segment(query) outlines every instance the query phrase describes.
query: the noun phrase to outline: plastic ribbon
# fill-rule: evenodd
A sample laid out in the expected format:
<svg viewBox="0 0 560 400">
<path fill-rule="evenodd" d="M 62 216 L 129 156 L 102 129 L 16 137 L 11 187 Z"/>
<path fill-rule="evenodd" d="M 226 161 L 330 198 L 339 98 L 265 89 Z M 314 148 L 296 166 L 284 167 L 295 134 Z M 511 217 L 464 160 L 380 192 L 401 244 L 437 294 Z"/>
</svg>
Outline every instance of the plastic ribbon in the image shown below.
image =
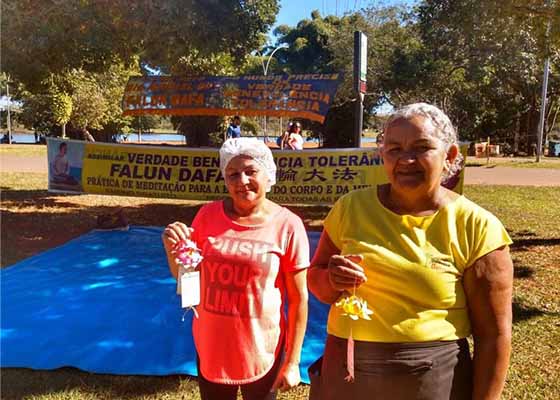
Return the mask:
<svg viewBox="0 0 560 400">
<path fill-rule="evenodd" d="M 356 285 L 354 284 L 352 296 L 346 296 L 334 304 L 344 311 L 343 316 L 347 316 L 355 321 L 361 318 L 367 320 L 371 320 L 370 315 L 374 313 L 367 306 L 367 302 L 356 295 Z M 351 326 L 349 336 L 347 342 L 347 368 L 348 374 L 345 378 L 345 382 L 353 382 L 355 377 L 354 364 L 354 351 L 355 345 L 352 333 L 352 328 Z"/>
</svg>

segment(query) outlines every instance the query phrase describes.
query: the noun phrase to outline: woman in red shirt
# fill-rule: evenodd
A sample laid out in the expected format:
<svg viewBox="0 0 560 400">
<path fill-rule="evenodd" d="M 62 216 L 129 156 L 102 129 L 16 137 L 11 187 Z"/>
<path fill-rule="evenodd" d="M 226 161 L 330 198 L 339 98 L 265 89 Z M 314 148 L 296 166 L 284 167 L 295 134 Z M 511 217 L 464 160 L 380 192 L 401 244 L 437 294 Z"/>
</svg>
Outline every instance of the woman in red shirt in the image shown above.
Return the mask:
<svg viewBox="0 0 560 400">
<path fill-rule="evenodd" d="M 198 211 L 191 228 L 180 222 L 168 225 L 162 236 L 172 275 L 177 278 L 179 266 L 173 248 L 179 241 L 189 239 L 194 240 L 202 252 L 200 292 L 201 300 L 197 310 L 199 317 L 193 320 L 193 334 L 198 355 L 199 383 L 202 399 L 235 399 L 239 387 L 245 400 L 274 399 L 276 389 L 284 390 L 292 388 L 300 382 L 299 361 L 307 319 L 307 304 L 306 269 L 309 265 L 309 243 L 302 221 L 295 214 L 266 198 L 266 194 L 275 182 L 276 169 L 270 149 L 263 143 L 253 138 L 228 139 L 220 150 L 220 166 L 229 194 L 228 198 L 207 204 Z M 288 303 L 286 320 L 284 302 Z"/>
</svg>

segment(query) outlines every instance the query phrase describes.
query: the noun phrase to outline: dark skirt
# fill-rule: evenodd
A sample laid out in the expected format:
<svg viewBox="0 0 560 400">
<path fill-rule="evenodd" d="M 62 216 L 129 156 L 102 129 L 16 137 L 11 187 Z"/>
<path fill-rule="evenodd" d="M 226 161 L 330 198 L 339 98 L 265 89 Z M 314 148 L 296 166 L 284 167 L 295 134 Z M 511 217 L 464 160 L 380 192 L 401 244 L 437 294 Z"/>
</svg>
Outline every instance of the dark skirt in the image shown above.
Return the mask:
<svg viewBox="0 0 560 400">
<path fill-rule="evenodd" d="M 470 400 L 472 392 L 472 364 L 467 340 L 427 342 L 417 343 L 382 343 L 355 341 L 354 360 L 355 380 L 351 383 L 344 381 L 348 373 L 346 366 L 347 341 L 328 334 L 324 356 L 309 368 L 311 383 L 310 400 L 331 400 L 350 399 L 354 400 L 371 399 L 412 400 L 416 399 L 437 400 Z"/>
</svg>

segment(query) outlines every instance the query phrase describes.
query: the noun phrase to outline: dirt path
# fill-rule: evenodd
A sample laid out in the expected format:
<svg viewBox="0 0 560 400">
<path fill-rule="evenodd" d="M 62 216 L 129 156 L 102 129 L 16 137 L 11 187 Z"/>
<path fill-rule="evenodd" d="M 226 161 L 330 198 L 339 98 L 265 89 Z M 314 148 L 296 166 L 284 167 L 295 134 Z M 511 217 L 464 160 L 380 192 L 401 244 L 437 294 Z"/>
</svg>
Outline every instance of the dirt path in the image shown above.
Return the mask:
<svg viewBox="0 0 560 400">
<path fill-rule="evenodd" d="M 2 154 L 0 157 L 0 172 L 47 172 L 48 165 L 46 156 L 24 156 L 26 157 L 19 156 Z"/>
<path fill-rule="evenodd" d="M 465 184 L 502 185 L 541 186 L 560 186 L 560 169 L 527 168 L 497 167 L 477 166 L 479 167 L 467 167 L 465 179 Z M 0 172 L 47 172 L 47 163 L 46 156 L 19 156 L 3 154 L 0 157 Z"/>
</svg>

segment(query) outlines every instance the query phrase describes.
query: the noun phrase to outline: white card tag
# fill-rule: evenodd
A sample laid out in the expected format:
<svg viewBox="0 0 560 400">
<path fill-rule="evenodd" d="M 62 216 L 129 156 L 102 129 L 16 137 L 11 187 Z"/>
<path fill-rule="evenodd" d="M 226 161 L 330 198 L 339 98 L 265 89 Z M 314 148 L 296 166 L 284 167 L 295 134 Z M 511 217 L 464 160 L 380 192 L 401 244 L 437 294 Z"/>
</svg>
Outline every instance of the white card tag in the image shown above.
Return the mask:
<svg viewBox="0 0 560 400">
<path fill-rule="evenodd" d="M 180 284 L 177 291 L 181 294 L 181 299 L 182 307 L 185 308 L 196 306 L 200 303 L 200 271 L 191 271 L 189 272 L 183 272 L 180 278 Z"/>
</svg>

